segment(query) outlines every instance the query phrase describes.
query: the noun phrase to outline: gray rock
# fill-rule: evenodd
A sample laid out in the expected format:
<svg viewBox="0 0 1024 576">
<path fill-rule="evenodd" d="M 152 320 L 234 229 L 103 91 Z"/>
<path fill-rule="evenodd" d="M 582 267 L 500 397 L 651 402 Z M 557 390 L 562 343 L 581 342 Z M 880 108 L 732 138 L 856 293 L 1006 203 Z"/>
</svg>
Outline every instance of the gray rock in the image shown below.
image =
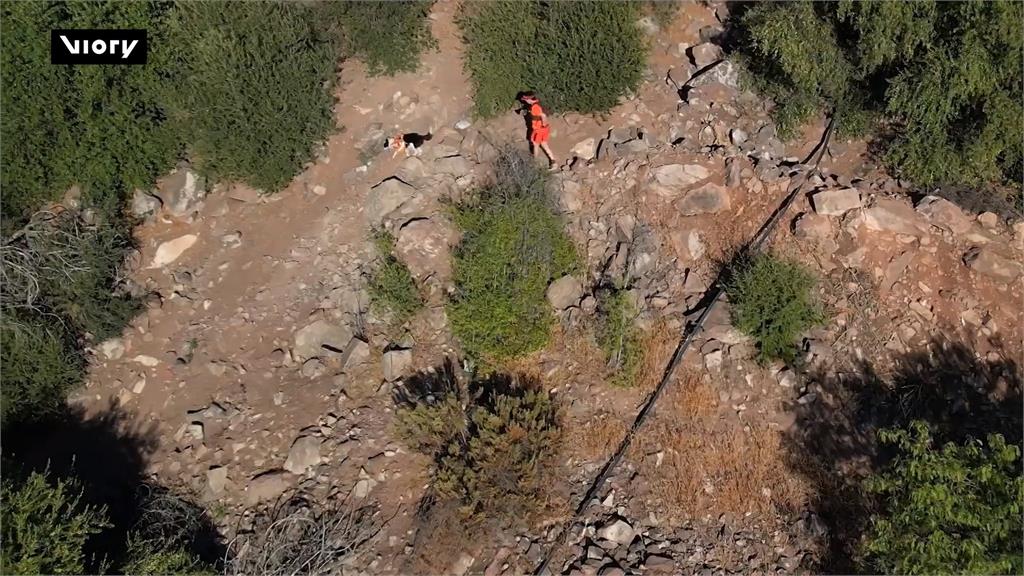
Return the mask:
<svg viewBox="0 0 1024 576">
<path fill-rule="evenodd" d="M 371 225 L 379 225 L 388 214 L 396 210 L 415 195 L 415 189 L 397 178 L 392 177 L 385 180 L 370 189 L 367 200 L 367 217 Z"/>
<path fill-rule="evenodd" d="M 566 179 L 561 182 L 560 192 L 558 195 L 559 203 L 563 210 L 569 213 L 575 213 L 582 209 L 581 189 L 581 185 L 576 182 Z"/>
<path fill-rule="evenodd" d="M 162 206 L 162 202 L 160 198 L 143 190 L 136 189 L 133 193 L 131 208 L 132 215 L 136 217 L 143 218 L 154 214 L 159 211 Z"/>
<path fill-rule="evenodd" d="M 458 130 L 462 131 L 466 130 L 471 127 L 472 124 L 470 120 L 466 119 L 461 119 L 455 123 L 454 127 Z"/>
<path fill-rule="evenodd" d="M 293 354 L 304 359 L 319 357 L 332 352 L 337 353 L 345 353 L 353 338 L 352 332 L 348 327 L 323 320 L 317 320 L 296 331 L 294 337 Z"/>
<path fill-rule="evenodd" d="M 272 470 L 258 475 L 251 479 L 245 489 L 245 500 L 248 505 L 252 506 L 261 503 L 277 499 L 288 490 L 291 485 L 293 476 L 282 470 Z"/>
<path fill-rule="evenodd" d="M 369 345 L 366 341 L 358 338 L 354 338 L 351 344 L 349 353 L 344 362 L 344 368 L 347 370 L 364 364 L 370 360 L 371 353 Z"/>
<path fill-rule="evenodd" d="M 206 474 L 207 478 L 207 486 L 211 494 L 216 497 L 224 495 L 228 480 L 228 466 L 215 466 L 208 469 Z"/>
<path fill-rule="evenodd" d="M 183 167 L 175 170 L 157 183 L 157 193 L 163 205 L 170 214 L 179 217 L 187 216 L 197 209 L 206 193 L 205 180 L 189 169 Z"/>
<path fill-rule="evenodd" d="M 597 148 L 597 142 L 595 138 L 591 137 L 579 142 L 574 145 L 570 151 L 572 155 L 585 160 L 591 160 L 596 156 Z"/>
<path fill-rule="evenodd" d="M 733 128 L 730 132 L 730 141 L 735 145 L 739 145 L 744 143 L 748 140 L 749 136 L 747 132 L 741 129 L 737 128 Z"/>
<path fill-rule="evenodd" d="M 645 569 L 650 572 L 673 572 L 675 568 L 674 561 L 669 557 L 664 555 L 652 554 L 647 557 L 644 562 Z"/>
<path fill-rule="evenodd" d="M 716 83 L 734 89 L 739 89 L 739 74 L 738 69 L 731 60 L 722 60 L 717 64 L 704 72 L 695 78 L 690 83 L 691 87 L 696 88 L 707 86 Z"/>
<path fill-rule="evenodd" d="M 321 462 L 320 447 L 322 443 L 322 439 L 312 436 L 304 436 L 295 440 L 290 449 L 286 460 L 284 464 L 284 469 L 294 474 L 301 475 L 305 473 L 310 468 Z"/>
<path fill-rule="evenodd" d="M 1000 223 L 1000 219 L 998 215 L 992 212 L 986 212 L 981 213 L 977 217 L 977 221 L 987 229 L 994 230 L 998 228 Z"/>
<path fill-rule="evenodd" d="M 862 203 L 859 190 L 852 188 L 846 188 L 844 189 L 835 189 L 825 190 L 812 194 L 811 198 L 811 202 L 815 212 L 819 214 L 834 216 L 844 215 L 847 211 L 862 207 Z"/>
<path fill-rule="evenodd" d="M 932 225 L 957 235 L 966 233 L 972 228 L 971 218 L 959 207 L 951 201 L 933 195 L 929 195 L 921 199 L 914 208 L 927 219 Z"/>
<path fill-rule="evenodd" d="M 667 188 L 680 188 L 689 186 L 707 178 L 711 173 L 703 166 L 695 164 L 686 165 L 676 164 L 669 164 L 655 168 L 651 171 L 651 175 L 658 184 Z"/>
<path fill-rule="evenodd" d="M 646 138 L 638 138 L 615 145 L 616 151 L 619 156 L 638 154 L 642 154 L 647 152 L 649 148 L 649 144 Z"/>
<path fill-rule="evenodd" d="M 1021 263 L 996 252 L 994 248 L 988 247 L 981 248 L 977 247 L 967 252 L 963 259 L 964 263 L 974 271 L 998 280 L 1012 282 L 1021 277 L 1023 267 Z"/>
<path fill-rule="evenodd" d="M 310 358 L 303 363 L 300 369 L 300 373 L 304 378 L 315 379 L 324 375 L 326 371 L 326 366 L 320 358 Z"/>
<path fill-rule="evenodd" d="M 689 216 L 703 214 L 712 214 L 731 209 L 730 198 L 727 190 L 723 187 L 713 183 L 707 183 L 686 193 L 683 198 L 675 202 L 675 207 L 682 215 Z"/>
<path fill-rule="evenodd" d="M 635 534 L 634 530 L 630 524 L 619 518 L 613 522 L 606 524 L 596 532 L 599 539 L 610 541 L 620 545 L 627 545 L 632 541 Z"/>
<path fill-rule="evenodd" d="M 454 232 L 446 224 L 434 219 L 421 219 L 412 221 L 402 227 L 398 234 L 395 244 L 396 255 L 408 268 L 413 277 L 420 281 L 433 277 L 442 282 L 447 282 L 451 277 L 451 260 L 449 256 L 449 247 L 454 240 Z"/>
<path fill-rule="evenodd" d="M 452 175 L 458 177 L 471 173 L 473 166 L 471 162 L 461 155 L 453 155 L 440 158 L 434 161 L 434 169 L 437 173 Z"/>
<path fill-rule="evenodd" d="M 408 349 L 396 349 L 385 352 L 382 359 L 383 371 L 385 379 L 389 382 L 397 381 L 411 368 L 413 360 L 412 350 Z"/>
<path fill-rule="evenodd" d="M 675 227 L 670 233 L 669 240 L 679 260 L 685 263 L 689 263 L 702 257 L 705 252 L 705 246 L 701 240 L 699 231 L 695 228 Z"/>
<path fill-rule="evenodd" d="M 372 478 L 366 477 L 359 479 L 353 489 L 352 494 L 354 498 L 361 499 L 366 498 L 376 485 L 378 482 Z"/>
<path fill-rule="evenodd" d="M 464 576 L 469 570 L 475 562 L 475 558 L 463 552 L 457 558 L 450 568 L 450 573 L 454 576 Z"/>
<path fill-rule="evenodd" d="M 718 46 L 709 42 L 704 43 L 691 47 L 689 51 L 691 60 L 695 67 L 699 70 L 723 58 L 723 50 Z"/>
<path fill-rule="evenodd" d="M 547 293 L 547 298 L 550 304 L 557 310 L 563 310 L 577 304 L 583 296 L 583 288 L 579 280 L 569 274 L 554 281 L 548 286 Z"/>
<path fill-rule="evenodd" d="M 625 576 L 625 573 L 623 569 L 617 566 L 613 565 L 608 565 L 600 569 L 597 576 Z"/>
<path fill-rule="evenodd" d="M 794 224 L 794 234 L 798 237 L 818 241 L 832 238 L 835 232 L 833 222 L 828 216 L 818 213 L 804 213 L 797 218 Z"/>
<path fill-rule="evenodd" d="M 878 198 L 874 206 L 864 211 L 864 225 L 871 230 L 890 232 L 913 236 L 921 236 L 925 234 L 926 230 L 925 224 L 919 214 L 905 202 L 888 198 Z"/>
</svg>

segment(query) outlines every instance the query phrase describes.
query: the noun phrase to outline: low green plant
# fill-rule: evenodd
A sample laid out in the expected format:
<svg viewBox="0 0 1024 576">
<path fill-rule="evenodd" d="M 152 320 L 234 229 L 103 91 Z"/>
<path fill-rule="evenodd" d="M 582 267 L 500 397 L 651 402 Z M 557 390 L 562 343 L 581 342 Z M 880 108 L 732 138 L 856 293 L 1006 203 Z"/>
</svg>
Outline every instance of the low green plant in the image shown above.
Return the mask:
<svg viewBox="0 0 1024 576">
<path fill-rule="evenodd" d="M 1024 549 L 1021 544 L 1021 535 L 1024 530 L 1024 479 L 1020 471 L 1020 447 L 1007 444 L 1002 435 L 989 435 L 986 442 L 971 440 L 961 444 L 949 443 L 941 447 L 934 446 L 927 424 L 914 420 L 907 429 L 887 429 L 879 433 L 880 440 L 895 447 L 899 454 L 882 472 L 868 479 L 865 487 L 880 499 L 883 510 L 873 518 L 863 546 L 868 571 L 895 574 L 928 574 L 951 573 L 982 574 L 1018 574 L 1024 571 Z"/>
<path fill-rule="evenodd" d="M 328 2 L 322 6 L 327 18 L 338 20 L 345 52 L 364 61 L 371 75 L 391 75 L 401 72 L 413 72 L 418 67 L 422 51 L 436 46 L 436 41 L 431 34 L 428 16 L 434 0 L 398 0 L 383 2 Z"/>
<path fill-rule="evenodd" d="M 500 361 L 530 353 L 546 345 L 554 318 L 546 298 L 546 288 L 551 281 L 574 271 L 578 265 L 575 247 L 564 231 L 561 219 L 553 209 L 546 192 L 544 176 L 530 158 L 521 153 L 505 150 L 497 160 L 495 184 L 478 192 L 472 201 L 455 208 L 454 220 L 463 232 L 462 242 L 455 250 L 453 267 L 456 290 L 448 306 L 448 313 L 455 335 L 459 337 L 465 351 L 473 358 Z"/>
<path fill-rule="evenodd" d="M 645 352 L 643 348 L 642 333 L 634 324 L 638 312 L 629 291 L 612 288 L 599 293 L 598 310 L 596 333 L 598 343 L 605 355 L 612 370 L 611 384 L 618 386 L 630 386 L 634 383 L 642 364 Z"/>
<path fill-rule="evenodd" d="M 493 374 L 485 379 L 472 381 L 467 391 L 459 386 L 445 386 L 446 395 L 439 398 L 408 398 L 399 407 L 396 416 L 400 434 L 411 448 L 433 457 L 436 463 L 433 487 L 439 496 L 458 501 L 466 518 L 499 518 L 510 522 L 521 521 L 528 513 L 537 509 L 544 489 L 550 477 L 561 436 L 559 407 L 539 383 L 526 377 Z"/>
<path fill-rule="evenodd" d="M 380 312 L 390 314 L 393 322 L 398 325 L 403 324 L 424 306 L 424 300 L 408 267 L 394 256 L 395 240 L 391 234 L 382 230 L 374 233 L 373 239 L 379 258 L 369 275 L 368 286 L 371 302 Z"/>
<path fill-rule="evenodd" d="M 212 177 L 241 180 L 268 192 L 275 191 L 287 184 L 313 155 L 314 146 L 324 141 L 334 128 L 332 86 L 335 79 L 338 47 L 333 35 L 319 22 L 320 13 L 304 3 L 244 2 L 185 2 L 177 4 L 171 31 L 188 57 L 182 61 L 181 80 L 167 95 L 171 111 L 190 140 L 189 150 L 193 163 Z"/>
<path fill-rule="evenodd" d="M 43 474 L 33 473 L 19 486 L 6 477 L 3 482 L 0 503 L 0 515 L 2 519 L 2 538 L 0 542 L 0 571 L 4 574 L 87 574 L 87 559 L 84 548 L 88 540 L 110 525 L 106 519 L 104 510 L 83 504 L 81 500 L 81 491 L 74 483 L 62 480 L 50 481 Z"/>
<path fill-rule="evenodd" d="M 758 357 L 762 362 L 778 358 L 792 363 L 797 351 L 797 338 L 801 333 L 825 320 L 813 293 L 816 282 L 814 276 L 801 265 L 769 254 L 762 254 L 741 259 L 733 265 L 725 288 L 730 301 L 733 325 L 755 339 L 758 347 Z"/>
<path fill-rule="evenodd" d="M 207 565 L 185 549 L 177 548 L 164 548 L 150 541 L 130 541 L 128 547 L 128 558 L 123 568 L 123 573 L 128 574 L 157 575 L 161 574 L 184 575 L 212 575 L 217 574 L 212 567 Z"/>
<path fill-rule="evenodd" d="M 61 322 L 52 318 L 48 320 L 13 310 L 5 309 L 0 324 L 0 347 L 3 359 L 3 385 L 0 389 L 0 417 L 6 425 L 44 419 L 57 413 L 63 404 L 67 393 L 79 383 L 84 374 L 85 362 L 74 339 L 64 328 Z"/>
<path fill-rule="evenodd" d="M 635 2 L 562 2 L 497 0 L 487 2 L 465 3 L 459 22 L 466 46 L 464 63 L 473 85 L 476 114 L 491 117 L 513 108 L 515 95 L 522 90 L 532 90 L 538 93 L 549 111 L 605 112 L 615 106 L 621 98 L 638 87 L 642 77 L 647 48 L 637 23 L 640 16 L 640 4 Z"/>
</svg>

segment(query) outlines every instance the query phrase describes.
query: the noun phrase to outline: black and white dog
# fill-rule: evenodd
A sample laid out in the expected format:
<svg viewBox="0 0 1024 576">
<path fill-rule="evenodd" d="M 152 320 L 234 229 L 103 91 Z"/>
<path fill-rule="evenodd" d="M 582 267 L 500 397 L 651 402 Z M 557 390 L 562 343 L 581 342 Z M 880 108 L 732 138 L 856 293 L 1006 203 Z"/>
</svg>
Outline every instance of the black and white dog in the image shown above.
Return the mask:
<svg viewBox="0 0 1024 576">
<path fill-rule="evenodd" d="M 393 158 L 397 157 L 398 153 L 404 150 L 406 157 L 413 156 L 419 156 L 422 152 L 422 148 L 426 142 L 432 140 L 432 133 L 428 132 L 427 134 L 409 133 L 400 134 L 390 138 L 385 139 L 384 148 L 393 150 Z"/>
</svg>

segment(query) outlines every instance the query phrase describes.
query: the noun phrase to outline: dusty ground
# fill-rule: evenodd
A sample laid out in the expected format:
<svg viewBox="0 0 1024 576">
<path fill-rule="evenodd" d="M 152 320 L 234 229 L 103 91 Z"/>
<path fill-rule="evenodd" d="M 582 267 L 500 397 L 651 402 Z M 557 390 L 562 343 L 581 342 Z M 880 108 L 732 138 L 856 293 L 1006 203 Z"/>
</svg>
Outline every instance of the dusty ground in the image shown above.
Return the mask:
<svg viewBox="0 0 1024 576">
<path fill-rule="evenodd" d="M 185 489 L 219 509 L 234 510 L 246 506 L 248 484 L 257 474 L 282 467 L 294 439 L 312 430 L 324 439 L 321 464 L 305 477 L 289 480 L 327 498 L 347 498 L 354 491 L 381 503 L 383 516 L 390 519 L 367 561 L 369 571 L 404 572 L 417 501 L 429 479 L 429 460 L 408 452 L 391 434 L 392 403 L 379 359 L 389 341 L 413 342 L 415 370 L 438 364 L 453 348 L 438 299 L 397 337 L 370 325 L 370 363 L 347 370 L 337 358 L 306 374 L 289 352 L 295 330 L 318 318 L 349 321 L 366 310 L 361 273 L 371 257 L 365 208 L 369 187 L 396 173 L 401 161 L 382 154 L 365 168 L 358 145 L 375 122 L 385 129 L 442 133 L 470 115 L 470 88 L 459 64 L 461 47 L 453 21 L 455 2 L 439 1 L 431 18 L 439 49 L 425 55 L 419 72 L 371 79 L 357 62 L 346 63 L 340 77 L 336 118 L 340 129 L 326 144 L 318 160 L 283 191 L 262 197 L 240 185 L 219 184 L 192 219 L 160 218 L 137 229 L 143 264 L 150 262 L 159 243 L 190 233 L 199 240 L 169 267 L 137 270 L 135 280 L 160 295 L 123 335 L 125 354 L 116 360 L 99 355 L 78 401 L 97 414 L 115 398 L 144 425 L 155 427 L 160 443 L 145 454 L 146 471 L 162 483 Z M 964 244 L 955 239 L 907 241 L 881 233 L 851 234 L 847 241 L 864 247 L 862 274 L 850 277 L 809 250 L 790 230 L 792 216 L 812 210 L 802 197 L 781 224 L 773 247 L 804 261 L 823 274 L 822 290 L 836 310 L 826 343 L 840 360 L 860 355 L 886 366 L 890 355 L 921 344 L 935 334 L 962 335 L 980 355 L 1019 356 L 1022 334 L 1019 320 L 1020 288 L 979 277 L 960 262 Z M 659 375 L 685 319 L 686 306 L 673 300 L 669 313 L 651 315 L 654 336 L 644 383 L 629 389 L 607 387 L 600 356 L 581 327 L 559 329 L 552 346 L 518 366 L 543 374 L 567 403 L 566 482 L 560 492 L 577 496 L 619 440 Z M 587 225 L 617 207 L 627 207 L 656 235 L 661 255 L 672 255 L 670 236 L 681 225 L 699 228 L 707 254 L 688 266 L 706 281 L 712 280 L 717 264 L 748 239 L 787 192 L 788 181 L 762 182 L 743 156 L 745 172 L 728 212 L 682 219 L 642 186 L 647 166 L 594 163 L 571 176 L 584 182 L 616 180 L 615 195 L 597 186 L 584 188 L 581 209 L 569 218 L 571 233 L 586 246 Z M 781 460 L 779 435 L 792 428 L 801 385 L 781 385 L 778 367 L 761 367 L 736 351 L 718 371 L 707 368 L 700 346 L 683 360 L 687 382 L 702 382 L 711 393 L 677 403 L 685 415 L 700 403 L 700 417 L 713 424 L 703 443 L 740 442 L 751 429 L 762 435 L 757 453 L 766 461 Z M 562 159 L 574 144 L 621 126 L 659 127 L 667 116 L 699 130 L 704 112 L 675 109 L 679 97 L 662 80 L 666 69 L 680 65 L 678 43 L 697 44 L 699 29 L 715 22 L 712 9 L 687 2 L 675 26 L 654 38 L 648 78 L 637 96 L 600 119 L 569 114 L 555 120 L 551 146 Z M 617 486 L 632 494 L 632 517 L 656 516 L 677 524 L 694 519 L 716 520 L 728 504 L 712 499 L 703 515 L 677 503 L 691 486 L 660 494 L 663 455 L 680 436 L 679 430 L 661 429 L 629 458 L 637 473 Z M 878 173 L 867 161 L 863 142 L 835 142 L 822 171 L 852 177 Z M 697 162 L 712 168 L 711 182 L 725 183 L 722 159 L 664 147 L 650 165 Z M 521 119 L 511 114 L 473 127 L 496 141 L 521 138 Z M 757 505 L 758 520 L 776 531 L 793 513 Z M 803 158 L 822 132 L 820 123 L 785 151 L 788 156 Z M 769 465 L 758 478 L 763 482 L 799 482 L 795 475 Z M 192 437 L 188 425 L 213 403 L 219 406 L 205 422 L 202 441 Z M 208 485 L 208 471 L 227 468 L 227 486 L 215 494 Z M 915 256 L 893 280 L 886 270 L 910 246 Z M 794 487 L 784 504 L 807 507 L 811 499 Z M 932 317 L 915 316 L 908 303 L 925 299 Z M 666 465 L 674 475 L 687 466 L 670 452 Z M 482 571 L 494 550 L 472 550 Z M 963 321 L 966 310 L 981 311 L 979 326 Z M 664 293 L 668 301 L 681 296 L 673 287 Z M 765 485 L 734 488 L 761 493 Z M 756 105 L 746 116 L 766 117 Z M 524 570 L 531 562 L 509 560 Z M 223 240 L 238 233 L 240 244 Z M 722 474 L 743 475 L 737 467 Z"/>
</svg>

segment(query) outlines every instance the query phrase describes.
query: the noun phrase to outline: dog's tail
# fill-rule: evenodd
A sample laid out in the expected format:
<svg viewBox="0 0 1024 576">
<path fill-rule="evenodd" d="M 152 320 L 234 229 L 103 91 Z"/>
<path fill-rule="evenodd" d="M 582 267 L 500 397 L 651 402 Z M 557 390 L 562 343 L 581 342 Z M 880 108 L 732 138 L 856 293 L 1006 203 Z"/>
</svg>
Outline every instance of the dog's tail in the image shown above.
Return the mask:
<svg viewBox="0 0 1024 576">
<path fill-rule="evenodd" d="M 423 136 L 423 140 L 425 141 L 429 141 L 431 140 L 433 136 L 432 133 L 432 129 L 431 131 L 427 131 L 429 132 Z"/>
</svg>

